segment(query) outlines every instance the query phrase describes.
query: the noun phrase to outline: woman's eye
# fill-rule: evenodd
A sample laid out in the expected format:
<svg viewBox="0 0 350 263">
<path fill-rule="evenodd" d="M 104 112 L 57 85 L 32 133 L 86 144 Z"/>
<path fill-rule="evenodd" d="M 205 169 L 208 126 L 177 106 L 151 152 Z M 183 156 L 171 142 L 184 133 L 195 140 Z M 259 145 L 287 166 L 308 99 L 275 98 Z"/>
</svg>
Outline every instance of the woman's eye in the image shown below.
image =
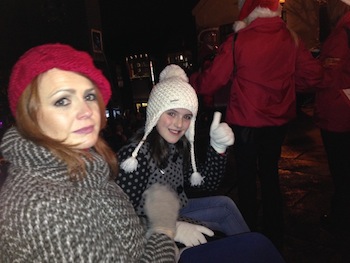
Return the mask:
<svg viewBox="0 0 350 263">
<path fill-rule="evenodd" d="M 93 101 L 97 99 L 96 96 L 96 94 L 89 94 L 86 96 L 86 100 L 89 101 Z"/>
<path fill-rule="evenodd" d="M 191 120 L 192 118 L 192 116 L 190 115 L 186 115 L 183 117 L 187 120 Z"/>
<path fill-rule="evenodd" d="M 58 99 L 60 100 L 56 101 L 54 105 L 57 106 L 65 106 L 69 104 L 69 100 L 66 98 L 61 98 L 63 99 Z"/>
</svg>

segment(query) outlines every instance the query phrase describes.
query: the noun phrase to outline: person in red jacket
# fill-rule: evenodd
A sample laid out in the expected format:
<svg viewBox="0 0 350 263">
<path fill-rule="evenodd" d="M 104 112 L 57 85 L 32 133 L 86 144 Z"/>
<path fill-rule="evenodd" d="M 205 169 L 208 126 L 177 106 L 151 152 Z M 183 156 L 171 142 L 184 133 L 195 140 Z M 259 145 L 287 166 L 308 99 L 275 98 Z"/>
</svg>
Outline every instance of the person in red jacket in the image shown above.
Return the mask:
<svg viewBox="0 0 350 263">
<path fill-rule="evenodd" d="M 238 1 L 240 11 L 238 21 L 233 25 L 234 33 L 227 38 L 221 45 L 211 65 L 202 71 L 193 73 L 190 77 L 190 82 L 199 95 L 212 95 L 232 81 L 226 113 L 226 121 L 233 129 L 236 139 L 233 149 L 236 161 L 238 193 L 238 205 L 251 230 L 260 230 L 258 222 L 257 176 L 260 180 L 263 217 L 261 230 L 280 248 L 283 244 L 283 230 L 284 226 L 283 211 L 283 201 L 279 184 L 278 164 L 281 153 L 281 147 L 287 132 L 288 123 L 296 117 L 296 91 L 308 91 L 312 87 L 316 87 L 323 77 L 323 70 L 320 62 L 313 58 L 311 53 L 295 33 L 288 29 L 286 24 L 281 18 L 281 7 L 278 0 L 242 0 Z"/>
<path fill-rule="evenodd" d="M 331 33 L 323 44 L 321 50 L 320 58 L 325 68 L 325 75 L 323 84 L 326 88 L 316 93 L 315 102 L 315 109 L 314 113 L 315 121 L 320 130 L 328 160 L 330 172 L 333 179 L 334 187 L 334 192 L 331 201 L 331 208 L 329 214 L 323 215 L 322 223 L 338 229 L 342 231 L 347 230 L 349 235 L 350 229 L 349 225 L 350 219 L 350 117 L 350 98 L 346 97 L 344 91 L 350 91 L 350 0 L 332 0 L 327 3 L 330 24 L 332 29 Z"/>
</svg>

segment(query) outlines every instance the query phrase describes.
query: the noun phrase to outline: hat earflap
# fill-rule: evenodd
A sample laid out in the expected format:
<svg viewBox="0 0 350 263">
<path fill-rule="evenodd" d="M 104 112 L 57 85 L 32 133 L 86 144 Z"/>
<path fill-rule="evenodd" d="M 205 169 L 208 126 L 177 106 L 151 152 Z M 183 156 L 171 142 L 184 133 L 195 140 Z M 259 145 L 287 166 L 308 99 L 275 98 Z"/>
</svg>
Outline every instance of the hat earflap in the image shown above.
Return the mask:
<svg viewBox="0 0 350 263">
<path fill-rule="evenodd" d="M 124 170 L 129 173 L 134 171 L 137 169 L 138 161 L 136 158 L 138 154 L 138 152 L 141 147 L 145 141 L 147 137 L 147 135 L 146 133 L 135 149 L 130 157 L 123 161 L 120 165 L 120 167 Z"/>
<path fill-rule="evenodd" d="M 190 182 L 192 186 L 196 186 L 201 185 L 204 179 L 201 175 L 197 170 L 196 162 L 195 157 L 194 144 L 195 124 L 195 117 L 194 117 L 191 122 L 190 126 L 186 133 L 186 136 L 190 143 L 190 156 L 193 172 L 190 178 Z"/>
<path fill-rule="evenodd" d="M 192 174 L 190 178 L 190 182 L 192 186 L 196 186 L 201 185 L 204 179 L 198 171 L 197 171 L 195 158 L 194 149 L 194 143 L 192 142 L 190 142 L 191 146 L 190 155 L 191 153 L 191 161 L 192 167 L 194 172 Z"/>
<path fill-rule="evenodd" d="M 132 155 L 128 158 L 123 161 L 120 165 L 120 169 L 121 168 L 127 172 L 129 172 L 129 173 L 137 170 L 138 161 L 136 157 L 137 157 L 139 150 L 142 146 L 145 141 L 146 141 L 147 137 L 151 132 L 153 128 L 154 127 L 155 127 L 161 113 L 159 113 L 155 115 L 150 122 L 148 122 L 146 121 L 145 127 L 145 131 L 143 136 L 141 140 L 137 146 L 132 153 Z"/>
</svg>

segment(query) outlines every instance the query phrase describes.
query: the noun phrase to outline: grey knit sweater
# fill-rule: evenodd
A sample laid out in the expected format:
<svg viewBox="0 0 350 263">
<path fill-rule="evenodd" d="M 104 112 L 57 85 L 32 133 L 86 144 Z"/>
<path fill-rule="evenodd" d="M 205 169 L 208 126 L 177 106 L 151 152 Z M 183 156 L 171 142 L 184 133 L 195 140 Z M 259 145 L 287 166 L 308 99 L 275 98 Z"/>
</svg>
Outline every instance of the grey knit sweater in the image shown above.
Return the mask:
<svg viewBox="0 0 350 263">
<path fill-rule="evenodd" d="M 10 128 L 4 136 L 0 148 L 5 159 L 10 162 L 7 178 L 0 192 L 0 262 L 127 262 L 174 262 L 174 242 L 164 234 L 153 234 L 147 241 L 144 236 L 144 230 L 127 197 L 117 185 L 108 179 L 109 175 L 108 165 L 97 153 L 93 152 L 93 159 L 85 162 L 89 173 L 83 181 L 74 183 L 68 180 L 66 166 L 55 157 L 48 150 L 22 138 L 15 128 Z"/>
</svg>

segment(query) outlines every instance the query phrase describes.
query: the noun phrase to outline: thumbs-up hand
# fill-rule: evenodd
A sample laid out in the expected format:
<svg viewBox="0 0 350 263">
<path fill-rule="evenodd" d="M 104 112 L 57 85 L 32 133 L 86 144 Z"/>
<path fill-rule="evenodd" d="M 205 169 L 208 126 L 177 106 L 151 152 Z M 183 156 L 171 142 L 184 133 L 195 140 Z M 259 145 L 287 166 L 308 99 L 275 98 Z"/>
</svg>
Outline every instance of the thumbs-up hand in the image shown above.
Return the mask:
<svg viewBox="0 0 350 263">
<path fill-rule="evenodd" d="M 223 153 L 225 152 L 227 147 L 233 145 L 234 141 L 234 135 L 232 129 L 224 122 L 220 123 L 221 119 L 221 113 L 219 112 L 215 112 L 214 114 L 212 123 L 210 129 L 210 143 L 213 148 L 219 153 Z"/>
</svg>

